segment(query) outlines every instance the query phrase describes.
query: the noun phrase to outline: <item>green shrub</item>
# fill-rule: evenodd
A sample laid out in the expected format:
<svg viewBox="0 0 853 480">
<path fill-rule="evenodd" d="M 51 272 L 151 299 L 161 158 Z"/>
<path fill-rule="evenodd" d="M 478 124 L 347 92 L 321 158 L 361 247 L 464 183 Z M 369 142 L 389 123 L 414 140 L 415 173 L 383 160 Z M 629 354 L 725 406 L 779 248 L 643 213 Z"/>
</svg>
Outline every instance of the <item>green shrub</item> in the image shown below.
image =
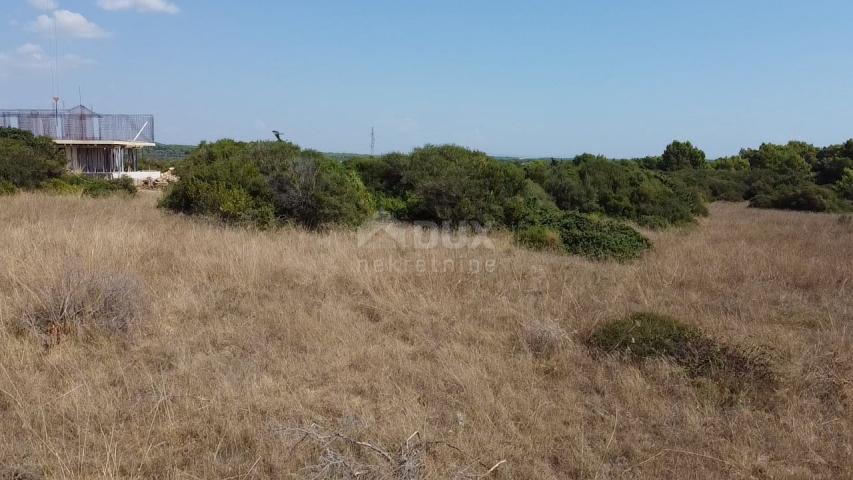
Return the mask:
<svg viewBox="0 0 853 480">
<path fill-rule="evenodd" d="M 779 173 L 792 173 L 806 176 L 812 172 L 807 158 L 815 158 L 816 153 L 813 147 L 797 142 L 790 142 L 786 145 L 763 144 L 757 149 L 742 149 L 740 156 L 748 161 L 752 170 L 764 169 Z"/>
<path fill-rule="evenodd" d="M 192 203 L 192 210 L 173 209 L 186 213 L 213 216 L 228 224 L 248 224 L 263 227 L 271 226 L 275 221 L 274 209 L 271 203 L 256 199 L 240 186 L 230 185 L 220 181 L 203 182 L 195 179 L 173 185 L 161 201 L 161 205 L 172 208 L 171 202 L 176 202 L 180 199 L 189 198 Z"/>
<path fill-rule="evenodd" d="M 273 193 L 273 204 L 278 217 L 313 228 L 334 224 L 355 227 L 361 224 L 370 217 L 375 208 L 372 196 L 365 188 L 355 172 L 346 169 L 339 163 L 317 156 L 295 158 L 290 169 L 274 173 L 269 180 Z"/>
<path fill-rule="evenodd" d="M 78 196 L 82 195 L 84 188 L 82 185 L 72 184 L 61 178 L 54 178 L 56 179 L 51 179 L 44 182 L 40 185 L 39 190 L 43 192 L 55 195 L 73 195 Z"/>
<path fill-rule="evenodd" d="M 82 179 L 79 184 L 83 185 L 83 194 L 94 198 L 105 197 L 118 194 L 130 195 L 131 196 L 137 194 L 137 189 L 134 182 L 131 178 L 125 177 L 118 179 L 105 179 L 95 178 L 75 177 L 73 178 Z"/>
<path fill-rule="evenodd" d="M 585 213 L 601 213 L 610 216 L 634 221 L 643 225 L 655 228 L 692 223 L 695 215 L 706 213 L 701 196 L 689 185 L 677 182 L 668 177 L 644 168 L 638 162 L 616 161 L 586 154 L 576 157 L 573 161 L 537 162 L 525 165 L 525 170 L 529 179 L 538 182 L 551 197 L 559 208 L 565 211 L 579 211 Z"/>
<path fill-rule="evenodd" d="M 508 199 L 504 203 L 504 225 L 511 227 L 516 227 L 520 225 L 530 225 L 529 218 L 537 215 L 533 212 L 540 210 L 551 212 L 558 215 L 560 211 L 549 194 L 539 185 L 529 179 L 527 179 L 521 192 L 514 196 Z"/>
<path fill-rule="evenodd" d="M 0 180 L 0 196 L 7 195 L 12 195 L 17 193 L 18 189 L 13 183 L 4 180 Z"/>
<path fill-rule="evenodd" d="M 718 159 L 712 162 L 709 166 L 713 169 L 719 171 L 747 171 L 750 167 L 749 161 L 739 156 L 731 156 Z"/>
<path fill-rule="evenodd" d="M 360 157 L 347 160 L 346 166 L 359 174 L 365 185 L 378 199 L 384 210 L 400 220 L 433 222 L 444 225 L 450 224 L 475 223 L 482 225 L 512 225 L 527 196 L 541 194 L 547 197 L 546 192 L 533 192 L 525 180 L 523 169 L 512 163 L 499 161 L 483 153 L 452 145 L 428 145 L 414 150 L 410 155 L 396 153 L 378 157 Z M 386 199 L 395 199 L 392 204 L 384 203 Z"/>
<path fill-rule="evenodd" d="M 719 387 L 723 403 L 730 405 L 746 395 L 765 400 L 775 387 L 776 379 L 769 361 L 759 353 L 747 352 L 732 346 L 720 343 L 704 335 L 700 330 L 667 316 L 653 313 L 635 313 L 625 318 L 609 321 L 601 325 L 587 336 L 586 344 L 596 350 L 612 354 L 619 354 L 630 360 L 637 361 L 654 358 L 665 358 L 684 368 L 687 374 L 693 378 L 705 377 L 711 380 Z"/>
<path fill-rule="evenodd" d="M 802 184 L 782 187 L 768 193 L 755 196 L 750 203 L 750 207 L 757 208 L 766 208 L 816 212 L 834 212 L 843 211 L 850 208 L 842 203 L 836 193 L 831 189 L 811 184 Z"/>
<path fill-rule="evenodd" d="M 604 218 L 597 218 L 591 215 L 574 212 L 567 212 L 560 225 L 561 238 L 565 248 L 570 253 L 598 260 L 607 260 L 626 261 L 638 258 L 651 247 L 651 242 L 638 232 L 626 224 L 615 220 Z"/>
<path fill-rule="evenodd" d="M 404 198 L 413 187 L 403 179 L 410 164 L 410 156 L 397 153 L 393 153 L 379 157 L 354 157 L 344 162 L 345 166 L 359 174 L 366 188 L 375 195 L 379 195 L 391 198 Z"/>
<path fill-rule="evenodd" d="M 375 196 L 376 206 L 380 213 L 387 215 L 393 218 L 401 218 L 405 217 L 408 210 L 408 204 L 405 199 L 398 197 L 393 197 L 377 194 Z"/>
<path fill-rule="evenodd" d="M 95 178 L 78 175 L 67 175 L 63 177 L 51 179 L 44 182 L 39 186 L 39 190 L 48 193 L 58 195 L 84 195 L 96 198 L 105 197 L 113 195 L 136 195 L 137 189 L 132 179 L 126 177 L 119 179 L 109 179 Z"/>
<path fill-rule="evenodd" d="M 66 163 L 64 156 L 51 139 L 44 137 L 35 137 L 29 132 L 16 129 L 0 127 L 0 181 L 5 181 L 11 183 L 19 188 L 29 189 L 34 188 L 46 180 L 59 177 L 64 174 Z"/>
<path fill-rule="evenodd" d="M 560 232 L 554 229 L 542 226 L 532 226 L 519 229 L 515 233 L 515 240 L 520 245 L 535 250 L 564 251 L 564 247 Z"/>
<path fill-rule="evenodd" d="M 223 140 L 212 144 L 203 144 L 177 166 L 176 171 L 181 180 L 171 187 L 161 201 L 161 206 L 179 212 L 217 217 L 229 223 L 250 223 L 264 227 L 274 224 L 292 222 L 311 228 L 318 228 L 333 224 L 351 226 L 357 226 L 371 216 L 375 208 L 372 197 L 354 172 L 316 152 L 304 150 L 289 142 L 262 142 L 246 143 Z"/>
<path fill-rule="evenodd" d="M 526 216 L 514 233 L 516 242 L 524 246 L 535 249 L 550 249 L 561 243 L 565 253 L 578 255 L 595 260 L 606 260 L 627 261 L 637 258 L 652 246 L 650 241 L 637 231 L 620 221 L 577 212 L 564 212 L 533 204 L 528 208 Z M 558 234 L 559 242 L 552 236 Z"/>
<path fill-rule="evenodd" d="M 505 223 L 507 203 L 523 192 L 525 184 L 523 171 L 513 164 L 492 159 L 483 153 L 451 145 L 436 146 L 428 145 L 414 151 L 403 173 L 402 184 L 413 201 L 409 210 L 407 220 L 431 221 L 441 223 L 475 222 L 485 226 Z"/>
<path fill-rule="evenodd" d="M 650 313 L 637 313 L 628 317 L 604 323 L 588 337 L 588 344 L 609 353 L 625 353 L 632 358 L 641 359 L 660 357 L 669 357 L 680 361 L 687 361 L 692 354 L 696 344 L 705 341 L 700 331 L 692 327 L 667 316 Z"/>
<path fill-rule="evenodd" d="M 844 170 L 842 177 L 836 186 L 838 192 L 841 197 L 849 201 L 853 201 L 853 168 L 849 168 Z"/>
<path fill-rule="evenodd" d="M 670 173 L 671 177 L 679 180 L 686 186 L 695 190 L 701 194 L 705 201 L 723 201 L 740 202 L 745 200 L 749 186 L 747 182 L 748 172 L 744 169 L 721 169 L 686 169 Z"/>
</svg>

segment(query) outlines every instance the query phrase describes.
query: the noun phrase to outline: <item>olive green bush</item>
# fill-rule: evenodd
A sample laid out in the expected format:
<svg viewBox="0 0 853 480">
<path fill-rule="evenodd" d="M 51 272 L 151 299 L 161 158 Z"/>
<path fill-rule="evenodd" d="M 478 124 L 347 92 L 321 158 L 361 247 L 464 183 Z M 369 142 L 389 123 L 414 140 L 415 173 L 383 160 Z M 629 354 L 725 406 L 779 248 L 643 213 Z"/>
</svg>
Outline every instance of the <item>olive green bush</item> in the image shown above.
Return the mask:
<svg viewBox="0 0 853 480">
<path fill-rule="evenodd" d="M 843 174 L 836 186 L 838 192 L 841 197 L 849 201 L 853 201 L 853 168 L 846 168 Z"/>
<path fill-rule="evenodd" d="M 696 214 L 705 214 L 702 198 L 695 193 L 692 187 L 682 182 L 671 181 L 665 175 L 645 168 L 635 162 L 609 160 L 603 157 L 582 155 L 572 161 L 540 162 L 524 165 L 528 178 L 539 184 L 551 196 L 558 207 L 565 211 L 578 211 L 584 213 L 598 213 L 635 222 L 645 226 L 658 228 L 694 222 Z"/>
<path fill-rule="evenodd" d="M 540 225 L 536 225 L 518 229 L 515 233 L 515 241 L 520 245 L 533 250 L 558 251 L 563 251 L 565 247 L 562 240 L 561 232 L 556 229 Z"/>
<path fill-rule="evenodd" d="M 358 226 L 370 216 L 374 209 L 373 199 L 356 174 L 317 152 L 302 149 L 288 142 L 258 142 L 248 143 L 223 140 L 212 144 L 202 144 L 186 159 L 178 164 L 176 171 L 181 180 L 171 187 L 161 201 L 161 206 L 177 212 L 215 217 L 228 223 L 253 225 L 263 227 L 293 222 L 313 229 L 332 225 Z"/>
<path fill-rule="evenodd" d="M 531 195 L 548 195 L 526 182 L 523 170 L 515 164 L 496 160 L 483 153 L 453 145 L 427 145 L 407 155 L 396 153 L 383 156 L 354 158 L 346 162 L 346 166 L 358 173 L 369 190 L 374 194 L 383 210 L 404 221 L 427 221 L 445 225 L 472 223 L 491 226 L 512 224 L 518 205 Z"/>
<path fill-rule="evenodd" d="M 595 260 L 613 260 L 623 262 L 638 258 L 651 247 L 651 242 L 627 224 L 614 219 L 577 212 L 565 212 L 538 204 L 531 199 L 526 215 L 514 232 L 515 241 L 520 245 L 537 250 L 557 250 Z"/>
<path fill-rule="evenodd" d="M 18 192 L 18 188 L 12 183 L 8 181 L 4 180 L 0 180 L 0 196 L 5 195 L 12 195 Z"/>
<path fill-rule="evenodd" d="M 11 183 L 18 188 L 29 189 L 35 188 L 44 181 L 62 176 L 65 171 L 66 162 L 64 157 L 51 140 L 46 137 L 36 137 L 29 132 L 11 128 L 0 127 L 0 181 Z"/>
<path fill-rule="evenodd" d="M 78 175 L 66 175 L 59 178 L 55 178 L 42 182 L 39 186 L 39 190 L 46 193 L 57 195 L 83 195 L 96 198 L 118 195 L 125 195 L 132 196 L 137 193 L 137 189 L 132 179 L 126 177 L 119 179 L 106 179 L 89 177 Z"/>
<path fill-rule="evenodd" d="M 719 201 L 740 202 L 745 200 L 749 186 L 747 182 L 748 171 L 740 169 L 722 169 L 685 169 L 670 173 L 670 177 L 678 180 L 687 188 L 691 188 L 700 193 L 705 201 Z"/>
<path fill-rule="evenodd" d="M 586 336 L 585 343 L 596 351 L 618 355 L 635 362 L 657 358 L 664 358 L 683 368 L 691 378 L 707 378 L 717 385 L 723 403 L 731 405 L 743 398 L 750 398 L 766 402 L 774 390 L 777 379 L 766 356 L 756 351 L 749 351 L 714 340 L 696 328 L 670 317 L 654 313 L 635 313 L 624 318 L 609 321 L 602 324 Z"/>
<path fill-rule="evenodd" d="M 759 194 L 751 199 L 750 206 L 754 208 L 766 208 L 816 212 L 838 212 L 850 210 L 850 206 L 845 204 L 832 189 L 812 184 L 801 184 L 780 187 L 766 194 Z"/>
</svg>

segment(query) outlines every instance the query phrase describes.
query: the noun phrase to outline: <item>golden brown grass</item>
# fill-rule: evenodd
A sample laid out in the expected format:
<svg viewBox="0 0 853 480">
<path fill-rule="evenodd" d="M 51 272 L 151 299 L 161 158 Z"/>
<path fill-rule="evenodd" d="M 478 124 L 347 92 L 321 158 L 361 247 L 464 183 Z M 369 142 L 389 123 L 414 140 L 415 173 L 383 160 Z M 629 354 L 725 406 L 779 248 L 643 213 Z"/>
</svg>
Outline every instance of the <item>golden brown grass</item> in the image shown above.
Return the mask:
<svg viewBox="0 0 853 480">
<path fill-rule="evenodd" d="M 504 234 L 493 235 L 494 249 L 418 249 L 379 239 L 359 249 L 356 233 L 260 232 L 224 228 L 157 211 L 154 197 L 99 200 L 22 195 L 0 199 L 0 467 L 42 470 L 48 478 L 300 478 L 310 475 L 306 467 L 329 461 L 329 452 L 280 429 L 316 425 L 397 454 L 410 434 L 454 445 L 433 444 L 423 452 L 421 478 L 442 479 L 481 474 L 506 459 L 488 478 L 853 478 L 853 284 L 853 231 L 832 216 L 751 210 L 740 205 L 718 204 L 698 227 L 651 234 L 656 249 L 637 262 L 621 266 L 520 250 Z M 579 340 L 600 322 L 636 311 L 657 311 L 680 319 L 729 344 L 768 350 L 781 381 L 770 406 L 745 402 L 725 407 L 715 400 L 713 386 L 698 383 L 662 359 L 638 365 L 592 355 Z M 74 337 L 47 344 L 17 327 L 42 291 L 71 269 L 134 278 L 146 307 L 130 332 Z M 384 464 L 382 456 L 363 447 L 337 443 L 328 449 L 367 466 Z M 494 260 L 495 270 L 472 274 L 465 260 Z M 454 260 L 456 268 L 432 270 L 431 260 Z M 412 263 L 388 268 L 387 261 L 427 261 L 425 272 Z"/>
</svg>

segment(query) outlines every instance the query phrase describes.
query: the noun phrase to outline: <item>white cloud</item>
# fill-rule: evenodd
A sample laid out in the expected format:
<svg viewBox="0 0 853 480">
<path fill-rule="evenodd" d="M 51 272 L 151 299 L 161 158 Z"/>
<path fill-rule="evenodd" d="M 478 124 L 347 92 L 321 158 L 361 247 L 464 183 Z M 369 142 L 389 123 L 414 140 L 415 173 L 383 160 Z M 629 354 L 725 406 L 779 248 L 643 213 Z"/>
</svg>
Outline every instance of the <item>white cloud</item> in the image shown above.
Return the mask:
<svg viewBox="0 0 853 480">
<path fill-rule="evenodd" d="M 39 60 L 44 56 L 44 52 L 43 48 L 39 45 L 34 44 L 30 43 L 25 43 L 27 44 L 22 45 L 16 49 L 16 54 L 24 56 L 29 56 Z"/>
<path fill-rule="evenodd" d="M 55 59 L 44 51 L 40 45 L 29 43 L 19 46 L 16 50 L 5 52 L 0 52 L 0 76 L 8 76 L 14 72 L 48 70 L 56 66 L 63 71 L 77 68 L 96 63 L 92 60 L 75 54 L 66 54 Z"/>
<path fill-rule="evenodd" d="M 107 37 L 109 34 L 96 24 L 90 21 L 80 14 L 66 10 L 58 10 L 49 15 L 43 14 L 38 17 L 33 25 L 33 29 L 44 34 L 53 34 L 54 30 L 58 34 L 67 35 L 76 38 L 94 39 Z"/>
<path fill-rule="evenodd" d="M 166 0 L 99 0 L 98 5 L 105 10 L 135 10 L 141 12 L 150 12 L 176 14 L 180 12 L 179 6 Z"/>
<path fill-rule="evenodd" d="M 59 8 L 59 3 L 55 0 L 28 0 L 29 5 L 36 9 L 44 11 L 51 11 L 55 10 Z"/>
</svg>

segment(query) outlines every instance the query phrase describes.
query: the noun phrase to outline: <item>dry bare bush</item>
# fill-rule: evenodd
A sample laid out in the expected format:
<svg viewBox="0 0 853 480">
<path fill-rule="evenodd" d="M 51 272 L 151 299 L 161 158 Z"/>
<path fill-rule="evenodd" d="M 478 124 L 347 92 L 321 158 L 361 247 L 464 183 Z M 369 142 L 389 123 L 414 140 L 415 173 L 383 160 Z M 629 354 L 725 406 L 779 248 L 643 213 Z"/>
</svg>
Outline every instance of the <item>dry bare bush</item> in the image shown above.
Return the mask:
<svg viewBox="0 0 853 480">
<path fill-rule="evenodd" d="M 541 358 L 550 358 L 557 352 L 567 337 L 565 330 L 560 325 L 553 321 L 533 321 L 524 325 L 521 331 L 521 337 L 527 349 L 534 357 Z"/>
<path fill-rule="evenodd" d="M 344 480 L 359 478 L 374 480 L 419 480 L 426 477 L 425 455 L 438 448 L 447 448 L 459 453 L 464 458 L 468 458 L 459 447 L 442 440 L 424 440 L 419 432 L 415 432 L 408 436 L 396 451 L 388 450 L 374 444 L 353 438 L 337 431 L 331 431 L 315 423 L 305 428 L 288 427 L 277 430 L 285 437 L 293 437 L 295 441 L 291 445 L 291 451 L 305 444 L 317 451 L 315 463 L 305 466 L 300 472 L 304 478 L 317 479 Z M 496 463 L 482 473 L 476 473 L 477 466 L 467 465 L 459 469 L 451 478 L 457 480 L 484 479 L 499 469 L 507 461 L 501 460 Z"/>
<path fill-rule="evenodd" d="M 141 192 L 138 198 L 97 200 L 22 194 L 0 200 L 0 324 L 14 323 L 26 302 L 22 284 L 36 291 L 51 286 L 71 258 L 89 272 L 123 272 L 136 278 L 151 306 L 129 340 L 110 338 L 97 342 L 64 341 L 50 349 L 0 327 L 0 465 L 34 465 L 47 478 L 80 479 L 298 478 L 303 467 L 319 464 L 319 449 L 302 444 L 293 450 L 271 426 L 318 424 L 398 457 L 400 444 L 417 430 L 425 440 L 443 440 L 465 451 L 437 446 L 418 455 L 423 480 L 448 480 L 460 473 L 483 475 L 499 460 L 507 460 L 486 479 L 797 478 L 853 478 L 853 279 L 853 233 L 833 216 L 749 209 L 737 204 L 713 204 L 710 216 L 691 229 L 647 233 L 656 248 L 630 264 L 603 263 L 518 249 L 507 234 L 490 234 L 491 248 L 420 247 L 381 238 L 360 246 L 357 233 L 343 230 L 315 233 L 296 228 L 265 232 L 215 226 L 158 211 L 155 193 Z M 721 343 L 756 346 L 771 351 L 780 391 L 771 410 L 748 401 L 724 407 L 671 361 L 625 362 L 570 346 L 601 323 L 636 311 L 654 311 L 685 320 Z M 549 359 L 519 353 L 522 330 L 532 319 L 550 319 L 570 336 Z M 330 448 L 367 464 L 388 465 L 379 455 L 358 447 L 358 455 L 337 439 Z M 496 262 L 495 270 L 471 272 L 471 260 Z"/>
<path fill-rule="evenodd" d="M 117 334 L 126 334 L 139 318 L 143 308 L 140 284 L 134 275 L 123 273 L 109 273 L 87 270 L 79 266 L 73 266 L 65 269 L 47 284 L 24 287 L 26 302 L 21 308 L 19 325 L 24 329 L 43 337 L 46 343 L 58 343 L 64 336 L 73 334 L 79 337 L 89 337 L 96 333 Z"/>
<path fill-rule="evenodd" d="M 43 480 L 44 476 L 32 469 L 27 468 L 4 466 L 0 465 L 0 480 Z"/>
</svg>

